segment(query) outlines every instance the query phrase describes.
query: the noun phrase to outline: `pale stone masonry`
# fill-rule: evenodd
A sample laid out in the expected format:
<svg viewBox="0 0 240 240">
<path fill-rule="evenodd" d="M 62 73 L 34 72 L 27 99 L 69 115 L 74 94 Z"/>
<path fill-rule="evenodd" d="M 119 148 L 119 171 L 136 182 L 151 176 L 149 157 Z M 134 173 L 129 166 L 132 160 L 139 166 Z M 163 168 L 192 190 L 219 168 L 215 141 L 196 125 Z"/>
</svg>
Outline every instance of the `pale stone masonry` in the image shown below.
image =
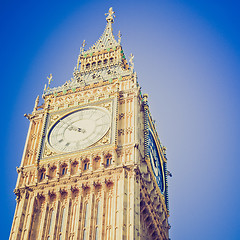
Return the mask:
<svg viewBox="0 0 240 240">
<path fill-rule="evenodd" d="M 10 236 L 10 240 L 46 240 L 61 240 L 65 239 L 78 240 L 112 240 L 119 239 L 132 240 L 169 239 L 168 233 L 170 226 L 168 222 L 169 213 L 168 208 L 166 150 L 161 144 L 149 111 L 147 96 L 141 93 L 133 63 L 133 54 L 128 64 L 121 45 L 121 33 L 117 42 L 112 33 L 112 28 L 114 13 L 111 7 L 106 17 L 107 25 L 102 37 L 89 49 L 85 50 L 84 40 L 72 79 L 62 86 L 54 88 L 49 87 L 53 77 L 49 76 L 49 84 L 45 87 L 43 95 L 44 103 L 39 107 L 39 96 L 36 100 L 32 114 L 26 115 L 30 122 L 26 143 L 21 164 L 18 170 L 18 177 L 15 191 L 17 203 Z"/>
</svg>

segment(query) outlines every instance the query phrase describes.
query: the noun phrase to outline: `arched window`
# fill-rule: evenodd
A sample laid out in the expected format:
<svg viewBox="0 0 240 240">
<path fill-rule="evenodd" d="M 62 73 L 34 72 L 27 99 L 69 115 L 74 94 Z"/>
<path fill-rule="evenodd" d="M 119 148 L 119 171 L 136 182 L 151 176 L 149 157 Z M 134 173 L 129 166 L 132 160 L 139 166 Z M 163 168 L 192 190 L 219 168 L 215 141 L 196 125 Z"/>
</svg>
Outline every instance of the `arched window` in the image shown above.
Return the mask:
<svg viewBox="0 0 240 240">
<path fill-rule="evenodd" d="M 107 59 L 103 59 L 105 60 L 103 62 L 105 66 L 107 63 Z"/>
<path fill-rule="evenodd" d="M 53 226 L 53 221 L 54 215 L 55 213 L 53 209 L 51 212 L 50 222 L 49 223 L 48 234 L 48 238 L 49 240 L 52 232 Z"/>
<path fill-rule="evenodd" d="M 97 207 L 96 212 L 97 210 L 96 215 L 96 225 L 99 225 L 100 221 L 99 223 L 100 219 L 99 221 L 100 213 L 100 209 L 101 203 L 99 200 L 97 203 Z"/>
<path fill-rule="evenodd" d="M 110 63 L 113 63 L 113 58 L 110 58 Z"/>
<path fill-rule="evenodd" d="M 67 173 L 67 166 L 63 166 L 62 169 L 62 176 L 66 175 Z"/>
<path fill-rule="evenodd" d="M 102 62 L 103 61 L 98 61 L 98 66 L 101 66 Z"/>
<path fill-rule="evenodd" d="M 99 238 L 99 232 L 100 218 L 100 212 L 101 202 L 99 201 L 97 201 L 96 208 L 96 219 L 95 234 L 95 240 L 98 240 Z"/>
<path fill-rule="evenodd" d="M 106 158 L 106 166 L 108 166 L 112 164 L 112 156 L 110 155 L 109 154 Z"/>
<path fill-rule="evenodd" d="M 84 227 L 88 226 L 87 225 L 88 215 L 88 203 L 86 203 L 85 208 L 85 216 L 84 220 L 85 218 L 84 223 Z"/>
<path fill-rule="evenodd" d="M 40 180 L 43 180 L 45 177 L 45 172 L 42 172 L 40 178 Z"/>
<path fill-rule="evenodd" d="M 40 181 L 45 179 L 46 175 L 46 170 L 44 169 L 43 168 L 40 172 Z"/>
<path fill-rule="evenodd" d="M 95 240 L 98 240 L 98 225 L 95 230 Z"/>
<path fill-rule="evenodd" d="M 93 68 L 97 67 L 96 66 L 96 62 L 93 62 L 92 65 Z"/>
<path fill-rule="evenodd" d="M 83 240 L 86 240 L 86 229 L 84 229 L 83 234 Z"/>
<path fill-rule="evenodd" d="M 85 206 L 85 210 L 84 223 L 83 238 L 83 240 L 86 240 L 87 237 L 86 233 L 87 235 L 87 230 L 86 230 L 88 218 L 88 203 L 86 203 Z"/>
<path fill-rule="evenodd" d="M 59 240 L 62 240 L 63 228 L 65 226 L 63 226 L 65 214 L 65 208 L 63 208 L 62 212 L 61 223 L 60 227 Z"/>
<path fill-rule="evenodd" d="M 90 63 L 86 64 L 86 69 L 89 69 L 90 68 L 90 64 L 88 64 Z"/>
<path fill-rule="evenodd" d="M 84 162 L 83 169 L 84 170 L 86 170 L 90 168 L 90 164 L 89 160 L 87 160 Z"/>
</svg>

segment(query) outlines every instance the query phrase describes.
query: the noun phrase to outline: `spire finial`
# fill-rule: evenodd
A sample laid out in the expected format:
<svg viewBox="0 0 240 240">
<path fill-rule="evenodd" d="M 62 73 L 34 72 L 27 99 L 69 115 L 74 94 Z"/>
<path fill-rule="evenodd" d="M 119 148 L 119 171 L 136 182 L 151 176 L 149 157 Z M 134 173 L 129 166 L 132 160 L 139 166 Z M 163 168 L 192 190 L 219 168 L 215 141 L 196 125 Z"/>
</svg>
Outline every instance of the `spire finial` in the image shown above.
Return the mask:
<svg viewBox="0 0 240 240">
<path fill-rule="evenodd" d="M 134 65 L 134 61 L 133 63 L 134 55 L 131 53 L 130 57 L 129 62 L 131 66 L 130 67 L 130 68 L 133 73 Z"/>
<path fill-rule="evenodd" d="M 78 57 L 77 65 L 76 69 L 79 69 L 81 55 L 82 55 L 84 51 L 84 46 L 85 48 L 86 44 L 85 40 L 83 40 L 82 47 L 80 47 L 80 53 Z"/>
<path fill-rule="evenodd" d="M 47 77 L 48 81 L 48 88 L 46 89 L 49 89 L 49 87 L 52 80 L 53 82 L 52 75 L 51 73 L 49 77 Z"/>
<path fill-rule="evenodd" d="M 108 13 L 106 13 L 104 14 L 108 16 L 106 18 L 107 22 L 113 22 L 113 17 L 115 17 L 114 13 L 116 12 L 114 12 L 112 7 L 110 7 Z"/>
<path fill-rule="evenodd" d="M 39 95 L 38 95 L 35 101 L 34 110 L 35 111 L 36 111 L 39 103 Z"/>
</svg>

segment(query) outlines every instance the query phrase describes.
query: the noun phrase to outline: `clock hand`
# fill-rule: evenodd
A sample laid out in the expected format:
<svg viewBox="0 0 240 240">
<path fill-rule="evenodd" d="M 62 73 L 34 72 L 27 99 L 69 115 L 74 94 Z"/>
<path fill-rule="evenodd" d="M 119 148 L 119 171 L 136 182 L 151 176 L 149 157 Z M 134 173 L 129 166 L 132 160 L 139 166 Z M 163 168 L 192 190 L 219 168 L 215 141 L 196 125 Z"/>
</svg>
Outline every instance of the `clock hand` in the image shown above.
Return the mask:
<svg viewBox="0 0 240 240">
<path fill-rule="evenodd" d="M 80 132 L 85 133 L 86 131 L 86 130 L 81 128 L 77 128 L 77 131 Z"/>
<path fill-rule="evenodd" d="M 60 120 L 60 122 L 64 122 L 63 123 L 68 125 L 69 127 L 67 128 L 71 131 L 72 130 L 80 132 L 84 132 L 82 133 L 86 132 L 86 130 L 75 126 L 66 122 L 62 120 Z"/>
</svg>

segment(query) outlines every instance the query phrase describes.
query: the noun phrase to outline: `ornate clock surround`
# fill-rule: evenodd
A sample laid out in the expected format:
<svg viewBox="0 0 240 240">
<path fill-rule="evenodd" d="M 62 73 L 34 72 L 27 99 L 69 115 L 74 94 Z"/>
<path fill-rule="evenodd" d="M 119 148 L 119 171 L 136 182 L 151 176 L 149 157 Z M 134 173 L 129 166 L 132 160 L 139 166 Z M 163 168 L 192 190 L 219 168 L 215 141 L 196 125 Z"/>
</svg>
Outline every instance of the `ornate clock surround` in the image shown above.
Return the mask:
<svg viewBox="0 0 240 240">
<path fill-rule="evenodd" d="M 113 144 L 115 139 L 116 131 L 116 124 L 113 123 L 116 121 L 116 110 L 117 112 L 116 105 L 117 100 L 115 97 L 108 100 L 101 101 L 95 103 L 95 102 L 77 105 L 70 108 L 69 107 L 50 112 L 47 119 L 46 120 L 46 128 L 45 139 L 44 139 L 41 151 L 41 158 L 40 156 L 41 161 L 46 160 L 52 157 L 57 156 L 63 156 L 67 154 L 76 154 L 76 153 L 85 151 L 89 149 L 93 149 L 104 145 L 105 146 L 109 146 Z M 55 123 L 60 119 L 66 115 L 75 111 L 82 109 L 90 107 L 88 108 L 95 108 L 93 107 L 99 108 L 106 109 L 107 112 L 108 110 L 111 118 L 110 121 L 111 121 L 109 130 L 108 130 L 104 136 L 95 143 L 88 147 L 84 149 L 77 150 L 69 153 L 65 153 L 60 151 L 57 151 L 50 146 L 48 142 L 48 136 L 49 132 Z"/>
</svg>

